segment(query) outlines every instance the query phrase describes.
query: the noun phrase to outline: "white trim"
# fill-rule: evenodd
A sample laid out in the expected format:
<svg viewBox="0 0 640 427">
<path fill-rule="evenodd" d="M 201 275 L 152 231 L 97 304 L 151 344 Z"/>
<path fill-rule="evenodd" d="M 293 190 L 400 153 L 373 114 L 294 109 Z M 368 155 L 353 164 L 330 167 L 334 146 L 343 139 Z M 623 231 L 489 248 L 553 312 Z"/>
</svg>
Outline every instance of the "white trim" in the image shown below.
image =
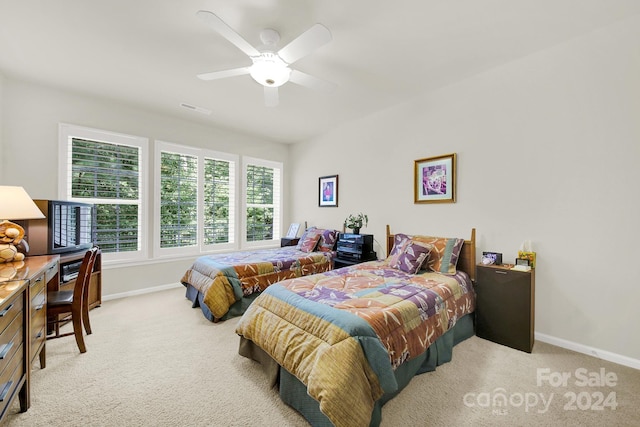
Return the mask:
<svg viewBox="0 0 640 427">
<path fill-rule="evenodd" d="M 147 215 L 149 203 L 148 179 L 149 153 L 149 142 L 148 138 L 79 126 L 71 124 L 59 123 L 58 158 L 59 171 L 58 176 L 58 197 L 63 200 L 72 200 L 96 204 L 96 200 L 71 198 L 71 170 L 70 166 L 71 150 L 71 139 L 75 137 L 84 139 L 112 144 L 125 145 L 139 148 L 140 152 L 139 165 L 139 196 L 140 206 L 138 219 L 139 225 L 139 251 L 103 253 L 103 262 L 122 262 L 139 261 L 149 258 L 149 228 L 147 224 Z"/>
<path fill-rule="evenodd" d="M 237 165 L 239 161 L 239 156 L 232 154 L 203 149 L 164 141 L 156 140 L 154 150 L 154 182 L 156 183 L 154 193 L 153 240 L 153 258 L 158 259 L 173 259 L 177 256 L 199 255 L 207 252 L 237 249 L 236 234 L 237 211 L 234 204 L 238 190 L 237 181 Z M 165 248 L 160 248 L 161 210 L 161 184 L 161 156 L 162 152 L 191 156 L 197 158 L 198 169 L 197 174 L 197 193 L 198 197 L 197 212 L 198 221 L 197 240 L 196 245 L 187 247 Z M 232 183 L 230 190 L 230 205 L 229 210 L 230 218 L 230 242 L 210 245 L 204 245 L 204 227 L 200 226 L 204 223 L 204 187 L 205 159 L 223 160 L 229 162 Z"/>
<path fill-rule="evenodd" d="M 242 220 L 238 222 L 241 224 L 239 237 L 238 239 L 241 249 L 252 249 L 273 244 L 279 242 L 283 227 L 283 188 L 284 166 L 282 162 L 278 162 L 245 156 L 242 156 L 242 199 L 240 204 L 240 217 Z M 247 242 L 246 238 L 247 228 L 246 214 L 247 208 L 247 165 L 253 165 L 271 168 L 277 171 L 277 177 L 274 177 L 274 187 L 277 186 L 278 192 L 274 191 L 274 208 L 275 206 L 273 229 L 273 239 L 253 242 Z"/>
<path fill-rule="evenodd" d="M 106 295 L 102 296 L 102 302 L 119 299 L 151 293 L 185 286 L 180 283 L 173 283 L 171 284 L 167 284 L 154 287 L 147 288 L 131 291 L 116 294 Z"/>
<path fill-rule="evenodd" d="M 555 337 L 536 332 L 534 335 L 536 340 L 577 352 L 619 364 L 625 366 L 640 370 L 640 360 L 632 358 L 611 352 Z"/>
</svg>

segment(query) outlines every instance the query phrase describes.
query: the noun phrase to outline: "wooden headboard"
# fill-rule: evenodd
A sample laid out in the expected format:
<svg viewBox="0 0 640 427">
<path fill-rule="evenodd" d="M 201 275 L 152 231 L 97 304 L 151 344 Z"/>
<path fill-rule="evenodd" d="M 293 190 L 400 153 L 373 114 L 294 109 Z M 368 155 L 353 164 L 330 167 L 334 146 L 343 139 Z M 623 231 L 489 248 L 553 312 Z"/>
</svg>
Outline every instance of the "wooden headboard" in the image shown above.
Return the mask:
<svg viewBox="0 0 640 427">
<path fill-rule="evenodd" d="M 461 270 L 467 273 L 472 280 L 475 281 L 476 253 L 476 232 L 475 228 L 471 228 L 471 237 L 469 240 L 465 240 L 457 263 L 457 269 Z M 390 226 L 386 224 L 387 244 L 387 257 L 393 248 L 394 240 L 394 235 L 390 233 Z"/>
</svg>

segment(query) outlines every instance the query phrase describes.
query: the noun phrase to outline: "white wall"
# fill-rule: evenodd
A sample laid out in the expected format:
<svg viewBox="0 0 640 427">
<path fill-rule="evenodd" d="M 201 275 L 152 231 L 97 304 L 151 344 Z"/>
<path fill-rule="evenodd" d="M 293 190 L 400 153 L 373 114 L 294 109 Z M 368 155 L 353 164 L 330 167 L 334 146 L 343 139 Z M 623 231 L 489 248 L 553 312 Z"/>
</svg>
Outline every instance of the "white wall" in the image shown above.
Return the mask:
<svg viewBox="0 0 640 427">
<path fill-rule="evenodd" d="M 3 179 L 3 174 L 5 158 L 3 154 L 3 138 L 4 134 L 3 123 L 3 110 L 4 100 L 3 96 L 4 82 L 4 75 L 0 72 L 0 184 L 4 182 Z"/>
<path fill-rule="evenodd" d="M 63 91 L 13 79 L 7 77 L 4 82 L 4 89 L 1 99 L 5 109 L 0 115 L 4 139 L 0 147 L 3 151 L 2 162 L 5 171 L 0 177 L 2 185 L 23 185 L 33 199 L 58 198 L 58 125 L 61 122 L 150 138 L 151 157 L 153 156 L 153 140 L 161 140 L 198 147 L 283 162 L 285 166 L 285 192 L 288 181 L 288 146 L 271 142 L 138 109 L 134 107 Z M 193 260 L 194 258 L 122 268 L 104 267 L 103 295 L 108 296 L 178 282 Z M 286 225 L 289 220 L 285 202 L 284 219 Z M 153 206 L 153 195 L 151 191 L 150 205 Z M 148 220 L 153 216 L 150 211 Z M 153 182 L 149 173 L 149 182 Z"/>
<path fill-rule="evenodd" d="M 536 271 L 536 330 L 538 334 L 640 361 L 640 341 L 633 329 L 637 323 L 637 308 L 640 292 L 634 268 L 640 254 L 638 239 L 640 165 L 640 53 L 640 17 L 635 17 L 432 93 L 424 94 L 411 102 L 337 129 L 321 138 L 292 147 L 292 216 L 328 226 L 340 227 L 347 214 L 362 211 L 369 215 L 370 226 L 361 232 L 374 233 L 381 246 L 377 254 L 384 255 L 384 224 L 391 224 L 393 232 L 433 234 L 468 238 L 472 226 L 478 229 L 478 254 L 488 250 L 502 252 L 507 262 L 514 259 L 521 241 L 531 239 L 539 259 Z M 413 160 L 453 152 L 458 153 L 458 202 L 454 204 L 417 205 L 413 203 Z M 339 177 L 339 208 L 317 208 L 317 177 L 337 173 Z"/>
</svg>

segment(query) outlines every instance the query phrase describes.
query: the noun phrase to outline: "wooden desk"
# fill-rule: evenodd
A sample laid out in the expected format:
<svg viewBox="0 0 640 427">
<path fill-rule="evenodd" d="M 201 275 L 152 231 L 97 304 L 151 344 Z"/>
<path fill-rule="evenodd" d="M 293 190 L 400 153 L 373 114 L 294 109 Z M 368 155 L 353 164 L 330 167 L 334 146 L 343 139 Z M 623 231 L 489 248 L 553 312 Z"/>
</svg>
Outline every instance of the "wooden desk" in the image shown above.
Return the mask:
<svg viewBox="0 0 640 427">
<path fill-rule="evenodd" d="M 7 309 L 7 314 L 0 317 L 1 326 L 3 317 L 14 319 L 6 328 L 0 327 L 3 339 L 14 337 L 12 347 L 20 348 L 20 352 L 13 353 L 10 360 L 16 363 L 14 357 L 19 357 L 21 368 L 17 368 L 11 365 L 13 370 L 0 377 L 0 398 L 5 390 L 8 398 L 2 399 L 0 416 L 1 420 L 5 410 L 14 398 L 17 390 L 20 397 L 20 410 L 24 413 L 30 406 L 30 374 L 37 355 L 39 356 L 40 368 L 46 368 L 46 306 L 47 284 L 59 283 L 59 255 L 54 255 L 27 257 L 24 261 L 0 264 L 0 270 L 4 271 L 3 277 L 7 279 L 0 283 L 0 314 Z M 11 333 L 10 327 L 17 327 L 16 320 L 21 318 L 19 328 L 21 335 Z M 5 344 L 4 339 L 0 344 Z M 7 406 L 2 406 L 6 402 Z"/>
</svg>

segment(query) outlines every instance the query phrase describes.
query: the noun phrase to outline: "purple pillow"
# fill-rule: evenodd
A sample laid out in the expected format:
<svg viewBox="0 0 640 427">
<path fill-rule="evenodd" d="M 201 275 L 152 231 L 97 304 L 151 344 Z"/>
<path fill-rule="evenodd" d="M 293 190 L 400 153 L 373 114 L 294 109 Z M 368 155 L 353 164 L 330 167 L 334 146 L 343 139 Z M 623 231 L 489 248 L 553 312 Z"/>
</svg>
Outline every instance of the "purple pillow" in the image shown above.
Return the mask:
<svg viewBox="0 0 640 427">
<path fill-rule="evenodd" d="M 313 233 L 315 234 L 316 229 L 317 231 L 317 227 L 313 226 L 308 228 L 307 228 L 303 233 L 296 246 L 297 250 L 301 250 L 303 243 L 304 242 L 307 235 L 308 234 Z"/>
<path fill-rule="evenodd" d="M 388 260 L 391 266 L 397 263 L 399 257 L 403 250 L 405 245 L 411 240 L 411 236 L 402 233 L 394 234 L 394 244 L 392 249 L 389 255 Z"/>
<path fill-rule="evenodd" d="M 304 252 L 313 252 L 321 237 L 320 233 L 316 232 L 306 232 L 300 248 L 298 249 Z"/>
<path fill-rule="evenodd" d="M 322 230 L 319 243 L 318 242 L 317 250 L 323 252 L 329 252 L 333 251 L 335 244 L 337 240 L 338 230 L 326 230 Z"/>
<path fill-rule="evenodd" d="M 430 245 L 410 240 L 404 244 L 401 252 L 398 256 L 396 261 L 390 264 L 391 267 L 399 269 L 409 274 L 416 274 L 427 259 L 432 248 Z"/>
</svg>

